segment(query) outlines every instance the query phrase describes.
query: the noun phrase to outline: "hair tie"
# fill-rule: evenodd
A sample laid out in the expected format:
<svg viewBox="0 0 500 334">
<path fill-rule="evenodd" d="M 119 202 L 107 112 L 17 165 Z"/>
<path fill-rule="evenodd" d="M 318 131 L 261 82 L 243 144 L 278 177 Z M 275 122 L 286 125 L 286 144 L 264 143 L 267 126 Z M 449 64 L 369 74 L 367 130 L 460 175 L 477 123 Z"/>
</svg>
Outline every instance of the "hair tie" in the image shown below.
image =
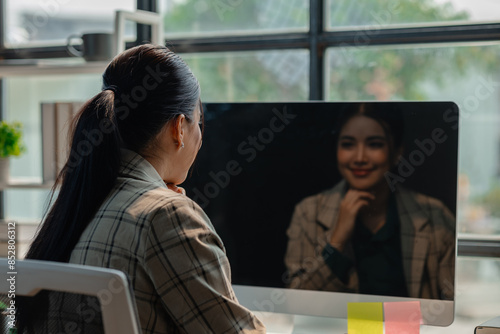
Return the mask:
<svg viewBox="0 0 500 334">
<path fill-rule="evenodd" d="M 115 85 L 110 85 L 108 86 L 103 88 L 103 92 L 105 90 L 110 90 L 114 92 L 115 96 L 118 96 L 120 92 L 119 88 Z"/>
</svg>

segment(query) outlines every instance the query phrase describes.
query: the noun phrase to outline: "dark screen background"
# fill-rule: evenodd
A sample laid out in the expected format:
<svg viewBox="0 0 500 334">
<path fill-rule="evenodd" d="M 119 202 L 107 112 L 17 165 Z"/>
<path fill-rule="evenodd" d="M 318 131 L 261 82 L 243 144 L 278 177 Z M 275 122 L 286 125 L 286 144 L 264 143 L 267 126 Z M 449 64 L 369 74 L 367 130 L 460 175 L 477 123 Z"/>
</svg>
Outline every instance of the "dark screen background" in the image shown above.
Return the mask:
<svg viewBox="0 0 500 334">
<path fill-rule="evenodd" d="M 341 179 L 336 167 L 333 130 L 340 112 L 351 103 L 296 102 L 292 103 L 214 103 L 204 104 L 205 127 L 202 147 L 189 177 L 183 185 L 188 195 L 202 206 L 224 242 L 232 269 L 232 284 L 284 287 L 283 276 L 285 272 L 284 259 L 287 241 L 286 233 L 295 205 L 304 198 L 334 186 Z M 418 157 L 424 157 L 424 161 L 407 177 L 402 185 L 441 200 L 456 215 L 458 138 L 458 111 L 455 104 L 448 102 L 389 102 L 403 111 L 405 128 L 403 156 L 408 162 L 413 151 L 413 162 Z M 438 128 L 442 129 L 448 138 L 442 143 L 436 144 L 434 152 L 428 155 L 414 143 L 432 138 L 432 132 Z M 385 102 L 377 102 L 382 108 Z"/>
</svg>

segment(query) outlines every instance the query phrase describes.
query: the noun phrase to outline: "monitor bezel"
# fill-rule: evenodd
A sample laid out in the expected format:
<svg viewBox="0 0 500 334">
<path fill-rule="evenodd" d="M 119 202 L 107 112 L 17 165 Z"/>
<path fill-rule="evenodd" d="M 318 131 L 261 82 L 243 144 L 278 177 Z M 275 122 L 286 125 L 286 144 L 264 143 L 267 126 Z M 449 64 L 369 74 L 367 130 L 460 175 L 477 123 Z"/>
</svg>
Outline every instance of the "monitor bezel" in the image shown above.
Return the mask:
<svg viewBox="0 0 500 334">
<path fill-rule="evenodd" d="M 273 313 L 347 319 L 347 303 L 366 302 L 392 302 L 419 301 L 421 306 L 421 325 L 448 326 L 454 322 L 456 294 L 454 300 L 427 299 L 350 293 L 293 289 L 277 287 L 251 286 L 247 285 L 233 284 L 233 288 L 240 303 L 244 306 L 258 314 Z M 419 104 L 423 106 L 433 103 L 446 104 L 456 112 L 457 122 L 457 139 L 460 119 L 458 106 L 454 102 L 448 101 L 396 101 L 392 102 L 386 101 L 341 101 L 337 102 L 321 101 L 298 101 L 288 102 L 253 102 L 257 104 L 267 105 L 266 110 L 271 110 L 273 105 L 306 104 L 312 104 L 319 103 L 323 104 L 356 103 L 382 103 Z M 236 102 L 226 103 L 228 102 L 215 103 L 211 102 L 204 105 L 214 105 L 218 104 L 231 105 L 249 104 L 249 102 L 240 103 Z M 457 235 L 455 231 L 455 267 L 456 265 Z"/>
</svg>

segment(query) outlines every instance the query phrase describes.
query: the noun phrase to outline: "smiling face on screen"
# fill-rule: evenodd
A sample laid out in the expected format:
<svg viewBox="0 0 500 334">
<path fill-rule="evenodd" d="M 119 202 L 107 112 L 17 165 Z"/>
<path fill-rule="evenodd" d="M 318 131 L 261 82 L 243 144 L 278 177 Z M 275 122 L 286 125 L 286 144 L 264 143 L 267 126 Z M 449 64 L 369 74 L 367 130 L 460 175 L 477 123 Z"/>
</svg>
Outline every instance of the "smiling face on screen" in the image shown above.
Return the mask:
<svg viewBox="0 0 500 334">
<path fill-rule="evenodd" d="M 382 125 L 372 118 L 360 114 L 352 117 L 345 123 L 340 132 L 337 147 L 337 158 L 338 168 L 343 178 L 347 181 L 351 188 L 362 190 L 373 190 L 385 184 L 384 174 L 390 170 L 393 165 L 393 159 L 391 159 L 391 140 L 386 133 Z"/>
</svg>

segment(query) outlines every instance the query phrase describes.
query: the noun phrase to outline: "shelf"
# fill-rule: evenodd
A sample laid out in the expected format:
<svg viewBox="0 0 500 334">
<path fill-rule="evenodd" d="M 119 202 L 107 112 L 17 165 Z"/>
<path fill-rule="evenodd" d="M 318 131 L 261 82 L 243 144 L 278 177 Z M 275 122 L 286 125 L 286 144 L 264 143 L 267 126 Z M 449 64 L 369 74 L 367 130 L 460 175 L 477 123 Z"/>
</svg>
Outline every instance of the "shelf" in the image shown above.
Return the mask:
<svg viewBox="0 0 500 334">
<path fill-rule="evenodd" d="M 0 219 L 0 230 L 4 229 L 6 224 L 10 222 L 15 222 L 17 227 L 17 225 L 22 226 L 37 226 L 40 224 L 40 220 L 36 219 L 29 219 L 31 220 L 24 219 L 20 220 L 14 219 Z M 0 234 L 1 236 L 1 232 Z"/>
<path fill-rule="evenodd" d="M 52 182 L 44 182 L 39 178 L 16 178 L 9 180 L 9 183 L 5 185 L 0 185 L 0 190 L 7 189 L 51 189 L 54 183 Z"/>
<path fill-rule="evenodd" d="M 93 74 L 102 74 L 109 63 L 108 61 L 86 62 L 82 59 L 74 58 L 75 59 L 49 60 L 0 60 L 0 78 L 22 76 L 45 75 Z"/>
</svg>

